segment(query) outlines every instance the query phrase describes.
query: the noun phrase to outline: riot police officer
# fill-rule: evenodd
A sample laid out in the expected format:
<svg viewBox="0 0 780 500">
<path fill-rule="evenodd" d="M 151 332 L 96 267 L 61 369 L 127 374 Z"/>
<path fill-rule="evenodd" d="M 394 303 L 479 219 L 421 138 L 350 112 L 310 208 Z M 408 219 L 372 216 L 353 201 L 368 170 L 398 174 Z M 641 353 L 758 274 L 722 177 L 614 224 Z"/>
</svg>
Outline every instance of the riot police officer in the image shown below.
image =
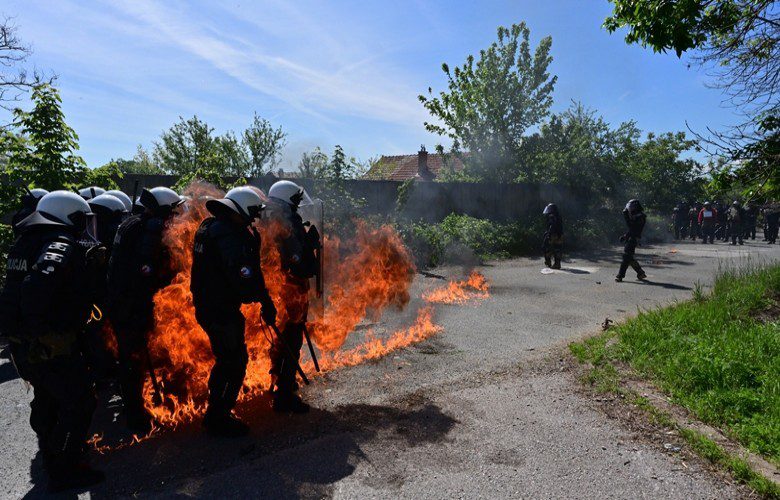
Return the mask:
<svg viewBox="0 0 780 500">
<path fill-rule="evenodd" d="M 759 208 L 752 202 L 747 202 L 745 209 L 745 223 L 743 228 L 744 234 L 744 238 L 747 239 L 755 240 L 756 236 L 756 226 L 758 218 Z"/>
<path fill-rule="evenodd" d="M 96 186 L 89 186 L 79 190 L 79 194 L 84 200 L 88 201 L 95 197 L 106 193 L 106 189 Z"/>
<path fill-rule="evenodd" d="M 132 211 L 132 207 L 133 205 L 132 201 L 128 195 L 120 190 L 109 190 L 104 193 L 113 196 L 118 199 L 125 205 L 125 210 L 129 215 Z"/>
<path fill-rule="evenodd" d="M 169 255 L 163 244 L 163 230 L 177 208 L 184 200 L 170 188 L 156 187 L 143 190 L 140 196 L 144 209 L 143 213 L 128 218 L 118 227 L 109 263 L 107 312 L 117 338 L 119 359 L 119 382 L 121 387 L 124 410 L 128 427 L 133 430 L 147 433 L 152 427 L 152 417 L 144 408 L 143 399 L 144 372 L 148 369 L 149 358 L 147 336 L 154 326 L 153 309 L 153 297 L 156 292 L 169 284 L 173 277 Z"/>
<path fill-rule="evenodd" d="M 95 215 L 97 234 L 98 241 L 109 249 L 113 243 L 118 228 L 127 214 L 127 210 L 125 204 L 115 196 L 107 193 L 88 200 L 88 204 Z"/>
<path fill-rule="evenodd" d="M 562 219 L 560 215 L 556 204 L 550 202 L 544 209 L 543 214 L 546 218 L 547 222 L 547 230 L 544 235 L 543 244 L 543 248 L 545 264 L 548 268 L 557 269 L 561 268 L 561 264 L 563 241 L 563 232 Z"/>
<path fill-rule="evenodd" d="M 684 230 L 683 215 L 678 205 L 673 208 L 673 212 L 671 220 L 672 226 L 673 238 L 675 241 L 681 239 L 681 234 Z"/>
<path fill-rule="evenodd" d="M 307 197 L 303 188 L 290 181 L 282 180 L 273 184 L 268 192 L 272 217 L 285 228 L 284 235 L 276 242 L 281 256 L 284 281 L 281 300 L 284 304 L 284 316 L 282 320 L 281 339 L 275 339 L 270 351 L 272 365 L 271 372 L 275 388 L 273 395 L 273 409 L 278 412 L 306 413 L 310 407 L 297 395 L 296 366 L 299 359 L 308 312 L 309 279 L 317 275 L 318 267 L 315 253 L 319 244 L 319 236 L 316 231 L 311 230 L 307 231 L 298 209 L 302 201 Z"/>
<path fill-rule="evenodd" d="M 23 220 L 18 227 L 20 234 L 9 253 L 5 285 L 0 296 L 0 327 L 3 335 L 9 338 L 11 351 L 20 375 L 32 385 L 34 392 L 31 408 L 30 424 L 37 435 L 44 466 L 49 478 L 49 489 L 57 491 L 75 487 L 85 487 L 103 480 L 103 473 L 90 468 L 85 459 L 85 442 L 96 403 L 94 389 L 88 369 L 79 347 L 79 339 L 91 313 L 91 293 L 84 285 L 91 281 L 87 275 L 92 252 L 79 245 L 78 241 L 90 226 L 91 208 L 79 195 L 67 191 L 55 191 L 42 197 L 35 212 Z"/>
<path fill-rule="evenodd" d="M 718 218 L 718 213 L 715 207 L 708 201 L 706 201 L 698 214 L 698 221 L 700 228 L 700 233 L 704 244 L 708 243 L 713 244 L 715 237 L 715 231 Z"/>
<path fill-rule="evenodd" d="M 25 192 L 25 193 L 21 198 L 21 205 L 19 209 L 12 217 L 12 227 L 15 234 L 19 234 L 16 230 L 17 225 L 24 219 L 30 215 L 36 210 L 38 202 L 45 195 L 49 193 L 46 189 L 36 188 Z"/>
<path fill-rule="evenodd" d="M 638 263 L 635 258 L 635 251 L 641 238 L 646 219 L 643 209 L 638 199 L 633 199 L 628 202 L 623 211 L 623 215 L 628 228 L 628 231 L 621 237 L 624 247 L 621 264 L 617 275 L 615 279 L 616 282 L 622 282 L 628 267 L 630 266 L 637 272 L 637 279 L 642 280 L 646 279 L 646 274 Z"/>
<path fill-rule="evenodd" d="M 206 201 L 206 207 L 213 216 L 203 220 L 195 236 L 190 290 L 191 289 L 198 323 L 208 335 L 215 360 L 209 379 L 209 401 L 203 425 L 210 434 L 231 437 L 248 433 L 248 427 L 231 413 L 244 380 L 248 358 L 245 340 L 245 319 L 241 312 L 241 305 L 260 302 L 262 309 L 262 318 L 269 325 L 276 325 L 276 309 L 266 287 L 260 264 L 260 236 L 252 224 L 264 207 L 261 197 L 254 188 L 245 186 L 231 189 L 223 199 L 214 199 Z"/>
<path fill-rule="evenodd" d="M 94 275 L 99 276 L 95 288 L 95 297 L 94 301 L 98 314 L 95 320 L 91 321 L 86 330 L 84 351 L 88 359 L 96 381 L 107 379 L 114 374 L 116 366 L 115 358 L 108 348 L 107 336 L 112 334 L 107 329 L 106 323 L 103 319 L 102 311 L 107 309 L 106 305 L 107 287 L 106 287 L 108 267 L 106 262 L 100 268 L 94 270 Z M 87 201 L 95 216 L 97 241 L 106 248 L 109 256 L 118 227 L 127 215 L 125 204 L 119 199 L 107 193 L 92 198 Z"/>
<path fill-rule="evenodd" d="M 734 200 L 731 207 L 728 209 L 727 218 L 729 233 L 732 241 L 730 245 L 736 245 L 738 240 L 739 245 L 743 245 L 743 223 L 745 220 L 745 212 L 738 200 Z"/>
</svg>

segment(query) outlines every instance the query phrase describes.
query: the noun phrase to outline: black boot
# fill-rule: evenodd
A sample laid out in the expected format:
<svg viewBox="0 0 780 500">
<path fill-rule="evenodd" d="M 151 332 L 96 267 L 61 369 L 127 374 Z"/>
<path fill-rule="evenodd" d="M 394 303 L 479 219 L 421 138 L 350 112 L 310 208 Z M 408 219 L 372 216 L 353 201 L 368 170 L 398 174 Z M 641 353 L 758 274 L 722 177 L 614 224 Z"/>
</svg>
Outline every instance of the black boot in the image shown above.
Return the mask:
<svg viewBox="0 0 780 500">
<path fill-rule="evenodd" d="M 247 424 L 246 424 L 231 413 L 221 414 L 211 413 L 207 412 L 203 422 L 203 424 L 208 434 L 218 437 L 239 437 L 246 436 L 250 430 Z"/>
<path fill-rule="evenodd" d="M 298 395 L 293 392 L 285 392 L 275 391 L 273 398 L 272 407 L 275 412 L 284 413 L 290 413 L 301 414 L 306 413 L 310 410 L 310 406 L 301 399 Z"/>
<path fill-rule="evenodd" d="M 142 408 L 135 408 L 125 411 L 126 421 L 126 425 L 129 430 L 138 434 L 147 435 L 153 429 L 154 423 L 154 419 L 150 413 L 145 408 L 141 407 Z"/>
<path fill-rule="evenodd" d="M 51 467 L 49 467 L 49 475 L 48 490 L 51 492 L 60 492 L 72 489 L 83 489 L 101 482 L 105 480 L 105 474 L 101 471 L 93 469 L 84 461 L 77 461 L 74 463 L 65 463 L 60 459 L 55 459 Z"/>
</svg>

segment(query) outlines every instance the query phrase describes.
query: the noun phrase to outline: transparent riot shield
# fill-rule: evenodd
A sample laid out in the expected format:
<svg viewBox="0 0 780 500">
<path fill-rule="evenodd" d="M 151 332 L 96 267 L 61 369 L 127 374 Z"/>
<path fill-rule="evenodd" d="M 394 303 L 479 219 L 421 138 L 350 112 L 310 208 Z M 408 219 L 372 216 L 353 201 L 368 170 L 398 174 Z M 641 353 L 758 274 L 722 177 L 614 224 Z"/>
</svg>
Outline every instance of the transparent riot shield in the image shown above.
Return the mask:
<svg viewBox="0 0 780 500">
<path fill-rule="evenodd" d="M 321 318 L 324 312 L 325 294 L 324 271 L 324 204 L 322 200 L 318 199 L 313 200 L 305 195 L 298 209 L 298 212 L 306 226 L 310 244 L 313 246 L 317 263 L 317 273 L 312 279 L 313 283 L 311 288 L 315 291 L 315 297 L 311 304 L 310 310 L 314 308 L 314 315 Z"/>
</svg>

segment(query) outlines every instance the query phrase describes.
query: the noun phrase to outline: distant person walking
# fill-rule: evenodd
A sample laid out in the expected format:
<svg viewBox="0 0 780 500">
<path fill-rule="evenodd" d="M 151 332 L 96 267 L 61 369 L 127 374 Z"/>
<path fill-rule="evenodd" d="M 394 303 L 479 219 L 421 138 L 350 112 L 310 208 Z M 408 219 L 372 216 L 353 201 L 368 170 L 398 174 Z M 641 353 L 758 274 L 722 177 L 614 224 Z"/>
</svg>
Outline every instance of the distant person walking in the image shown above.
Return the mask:
<svg viewBox="0 0 780 500">
<path fill-rule="evenodd" d="M 634 257 L 636 248 L 639 244 L 646 221 L 646 217 L 638 199 L 631 199 L 622 212 L 628 228 L 627 232 L 619 240 L 624 243 L 624 250 L 621 263 L 618 274 L 615 278 L 615 282 L 622 282 L 628 268 L 630 266 L 637 272 L 637 279 L 642 280 L 646 279 L 646 274 Z"/>
<path fill-rule="evenodd" d="M 736 245 L 738 240 L 739 245 L 743 245 L 743 222 L 745 219 L 744 211 L 739 201 L 734 200 L 731 207 L 728 209 L 727 218 L 728 220 L 729 234 L 731 238 L 731 245 Z"/>
</svg>

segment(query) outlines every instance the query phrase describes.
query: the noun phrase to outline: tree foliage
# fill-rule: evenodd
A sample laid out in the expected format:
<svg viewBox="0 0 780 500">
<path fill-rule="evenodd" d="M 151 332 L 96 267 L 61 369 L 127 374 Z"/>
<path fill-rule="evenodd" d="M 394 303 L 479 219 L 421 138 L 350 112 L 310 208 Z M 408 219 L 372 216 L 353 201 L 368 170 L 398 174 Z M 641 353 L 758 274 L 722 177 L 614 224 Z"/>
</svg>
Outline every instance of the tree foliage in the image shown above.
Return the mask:
<svg viewBox="0 0 780 500">
<path fill-rule="evenodd" d="M 327 168 L 329 161 L 328 156 L 318 147 L 310 152 L 304 152 L 299 162 L 298 167 L 301 177 L 306 178 L 318 178 L 323 176 Z"/>
<path fill-rule="evenodd" d="M 29 112 L 18 108 L 13 111 L 14 120 L 9 128 L 0 131 L 0 155 L 3 159 L 2 164 L 2 174 L 4 178 L 0 188 L 0 208 L 4 214 L 15 207 L 23 186 L 41 188 L 49 190 L 65 189 L 76 186 L 86 173 L 85 161 L 78 155 L 78 137 L 74 130 L 66 123 L 61 107 L 61 99 L 56 88 L 48 84 L 42 84 L 33 88 L 32 97 L 33 107 Z"/>
<path fill-rule="evenodd" d="M 541 128 L 539 132 L 529 137 L 526 143 L 526 162 L 533 167 L 527 171 L 532 175 L 520 179 L 561 185 L 580 200 L 587 200 L 589 206 L 582 209 L 607 207 L 637 196 L 649 207 L 664 210 L 685 198 L 698 195 L 701 185 L 701 168 L 695 160 L 682 158 L 685 153 L 695 149 L 696 142 L 688 139 L 683 132 L 656 135 L 651 133 L 643 139 L 641 130 L 631 121 L 613 127 L 595 112 L 576 102 L 563 112 L 553 115 Z"/>
<path fill-rule="evenodd" d="M 428 88 L 428 96 L 420 95 L 419 99 L 437 122 L 426 122 L 425 127 L 429 131 L 452 139 L 454 152 L 469 151 L 468 155 L 462 158 L 469 168 L 483 178 L 502 182 L 514 180 L 519 175 L 523 137 L 526 130 L 540 123 L 548 114 L 553 101 L 552 93 L 558 77 L 549 75 L 548 68 L 552 60 L 550 53 L 552 37 L 544 37 L 533 52 L 529 41 L 530 31 L 523 22 L 508 28 L 498 28 L 498 41 L 481 51 L 478 58 L 469 56 L 464 64 L 451 71 L 446 63 L 442 67 L 448 81 L 448 89 L 434 96 L 432 89 Z"/>
<path fill-rule="evenodd" d="M 277 165 L 279 156 L 286 143 L 286 138 L 287 134 L 283 132 L 281 126 L 275 129 L 268 120 L 262 118 L 255 112 L 252 124 L 243 132 L 243 136 L 242 144 L 248 153 L 250 162 L 249 175 L 258 177 L 264 174 L 266 170 L 271 169 Z"/>
<path fill-rule="evenodd" d="M 741 185 L 746 196 L 780 196 L 776 173 L 780 158 L 778 154 L 778 94 L 780 90 L 780 7 L 776 0 L 680 0 L 673 2 L 662 0 L 611 0 L 614 5 L 613 13 L 603 24 L 610 32 L 627 26 L 626 42 L 652 47 L 655 51 L 673 50 L 680 56 L 687 51 L 693 51 L 693 59 L 714 75 L 714 86 L 722 89 L 735 107 L 743 112 L 747 118 L 745 122 L 726 131 L 708 130 L 708 135 L 699 134 L 706 151 L 725 159 L 713 173 L 713 189 L 730 189 Z"/>
<path fill-rule="evenodd" d="M 168 130 L 162 133 L 159 140 L 154 145 L 153 159 L 162 171 L 179 176 L 190 175 L 197 171 L 204 172 L 212 172 L 216 175 L 241 177 L 260 176 L 277 164 L 279 155 L 285 144 L 286 135 L 281 128 L 274 129 L 269 122 L 255 114 L 252 124 L 238 136 L 230 130 L 223 135 L 215 135 L 214 128 L 196 116 L 186 120 L 182 118 Z"/>
</svg>

